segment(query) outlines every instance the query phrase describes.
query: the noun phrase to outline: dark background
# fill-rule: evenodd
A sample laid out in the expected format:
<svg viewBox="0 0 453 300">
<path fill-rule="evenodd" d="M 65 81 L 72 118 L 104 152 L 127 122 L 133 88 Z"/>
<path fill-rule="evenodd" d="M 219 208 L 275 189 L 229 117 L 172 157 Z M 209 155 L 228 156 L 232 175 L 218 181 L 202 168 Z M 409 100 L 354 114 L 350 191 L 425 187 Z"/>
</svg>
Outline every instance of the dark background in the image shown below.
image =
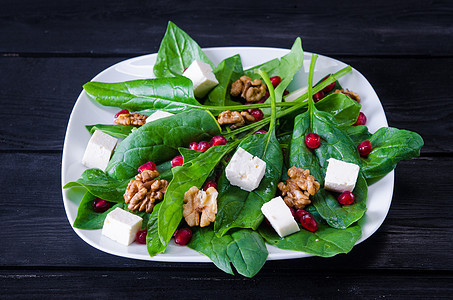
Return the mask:
<svg viewBox="0 0 453 300">
<path fill-rule="evenodd" d="M 98 297 L 124 298 L 141 297 L 225 298 L 230 297 L 264 298 L 289 297 L 293 298 L 344 297 L 385 298 L 420 298 L 451 297 L 453 290 L 452 217 L 453 119 L 452 81 L 453 53 L 453 3 L 449 1 L 312 1 L 227 1 L 49 1 L 11 0 L 0 2 L 0 170 L 1 194 L 0 219 L 0 298 L 13 297 L 27 298 Z M 109 66 L 130 57 L 156 52 L 169 20 L 173 21 L 190 35 L 203 47 L 237 46 L 261 46 L 289 48 L 297 35 L 302 37 L 304 50 L 330 56 L 348 63 L 361 72 L 373 85 L 384 107 L 390 126 L 412 130 L 420 133 L 426 142 L 420 157 L 402 162 L 397 166 L 393 201 L 386 221 L 374 235 L 347 254 L 328 259 L 312 258 L 267 262 L 259 274 L 251 279 L 225 274 L 210 263 L 160 263 L 127 259 L 106 254 L 88 245 L 74 233 L 66 218 L 61 195 L 61 158 L 65 131 L 70 113 L 84 83 Z"/>
</svg>

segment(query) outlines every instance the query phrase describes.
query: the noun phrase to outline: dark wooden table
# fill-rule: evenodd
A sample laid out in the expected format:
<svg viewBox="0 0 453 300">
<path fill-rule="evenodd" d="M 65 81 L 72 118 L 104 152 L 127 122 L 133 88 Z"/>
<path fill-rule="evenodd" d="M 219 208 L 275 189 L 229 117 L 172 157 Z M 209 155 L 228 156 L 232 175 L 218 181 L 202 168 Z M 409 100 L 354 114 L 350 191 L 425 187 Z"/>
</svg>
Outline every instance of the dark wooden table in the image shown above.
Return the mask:
<svg viewBox="0 0 453 300">
<path fill-rule="evenodd" d="M 114 298 L 157 297 L 170 299 L 174 296 L 196 298 L 231 297 L 264 298 L 289 297 L 299 298 L 344 297 L 385 298 L 390 297 L 413 298 L 451 297 L 453 293 L 453 171 L 453 24 L 453 4 L 449 1 L 359 1 L 355 3 L 328 1 L 305 3 L 298 1 L 235 1 L 206 3 L 202 1 L 43 1 L 0 1 L 0 101 L 1 105 L 0 156 L 1 207 L 0 212 L 0 298 L 18 298 L 109 297 Z M 210 263 L 161 263 L 128 259 L 106 254 L 88 245 L 74 233 L 65 215 L 61 192 L 61 167 L 62 147 L 68 118 L 83 84 L 105 68 L 127 58 L 156 52 L 169 20 L 173 21 L 197 40 L 202 47 L 235 46 L 260 46 L 289 48 L 296 37 L 301 35 L 305 50 L 331 56 L 350 64 L 364 74 L 374 87 L 383 104 L 390 126 L 412 130 L 421 134 L 425 141 L 421 157 L 401 162 L 397 168 L 393 201 L 386 221 L 374 235 L 347 254 L 325 259 L 318 257 L 267 262 L 259 274 L 251 279 L 225 274 Z"/>
</svg>

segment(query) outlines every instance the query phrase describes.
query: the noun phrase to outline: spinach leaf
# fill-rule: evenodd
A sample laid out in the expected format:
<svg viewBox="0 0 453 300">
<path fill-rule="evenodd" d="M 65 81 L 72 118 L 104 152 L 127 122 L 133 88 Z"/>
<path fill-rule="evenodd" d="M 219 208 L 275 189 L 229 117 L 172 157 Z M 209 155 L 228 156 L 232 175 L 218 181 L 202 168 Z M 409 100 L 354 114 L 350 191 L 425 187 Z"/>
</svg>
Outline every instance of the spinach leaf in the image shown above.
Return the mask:
<svg viewBox="0 0 453 300">
<path fill-rule="evenodd" d="M 268 252 L 263 239 L 257 232 L 250 230 L 243 229 L 230 234 L 234 241 L 227 246 L 227 255 L 239 274 L 250 278 L 257 274 L 267 260 Z"/>
<path fill-rule="evenodd" d="M 186 77 L 178 76 L 180 77 L 136 80 L 115 83 L 89 82 L 83 86 L 89 98 L 105 106 L 110 106 L 126 108 L 131 110 L 162 109 L 171 112 L 179 112 L 186 111 L 190 109 L 200 107 L 200 103 L 194 98 L 192 85 L 192 81 Z"/>
<path fill-rule="evenodd" d="M 367 126 L 361 125 L 357 125 L 359 126 L 345 126 L 341 128 L 349 135 L 349 136 L 355 145 L 357 145 L 363 141 L 365 140 L 369 140 L 372 135 L 368 130 Z"/>
<path fill-rule="evenodd" d="M 147 225 L 147 229 L 148 229 L 146 238 L 147 250 L 150 256 L 154 256 L 164 251 L 166 247 L 162 244 L 158 234 L 158 227 L 157 223 L 158 217 L 158 212 L 160 208 L 162 202 L 161 202 L 157 204 L 156 204 L 149 218 Z"/>
<path fill-rule="evenodd" d="M 100 198 L 108 201 L 120 203 L 124 201 L 123 195 L 131 178 L 133 175 L 126 179 L 120 180 L 115 179 L 107 175 L 106 173 L 99 169 L 87 169 L 82 173 L 81 178 L 74 182 L 70 182 L 64 185 L 64 189 L 80 186 L 84 187 L 92 194 Z"/>
<path fill-rule="evenodd" d="M 106 172 L 112 177 L 121 179 L 130 178 L 135 175 L 138 167 L 146 162 L 151 161 L 158 163 L 169 160 L 178 155 L 178 147 L 183 146 L 187 146 L 190 142 L 204 140 L 219 134 L 220 128 L 215 118 L 208 112 L 200 110 L 191 110 L 173 116 L 147 123 L 134 131 L 118 145 L 107 167 Z"/>
<path fill-rule="evenodd" d="M 377 179 L 385 175 L 396 167 L 398 162 L 404 159 L 415 157 L 420 155 L 420 150 L 424 143 L 420 135 L 414 132 L 388 127 L 384 127 L 375 132 L 370 138 L 372 149 L 371 153 L 366 158 L 362 158 L 363 171 L 366 178 L 369 181 Z"/>
<path fill-rule="evenodd" d="M 185 68 L 189 67 L 192 62 L 196 60 L 210 64 L 214 68 L 212 63 L 199 46 L 190 36 L 173 23 L 169 21 L 166 32 L 161 42 L 161 43 L 153 70 L 156 77 L 169 77 L 181 75 Z"/>
<path fill-rule="evenodd" d="M 230 243 L 233 242 L 233 238 L 229 235 L 225 235 L 221 237 L 216 236 L 214 232 L 211 227 L 200 228 L 196 227 L 193 230 L 193 235 L 190 241 L 187 245 L 188 247 L 209 257 L 218 268 L 227 273 L 234 275 L 230 264 L 230 260 L 227 254 L 227 248 Z"/>
<path fill-rule="evenodd" d="M 210 173 L 224 155 L 237 145 L 235 142 L 227 145 L 211 147 L 206 152 L 201 152 L 199 156 L 183 164 L 183 166 L 173 168 L 173 178 L 167 189 L 159 211 L 158 220 L 158 226 L 159 236 L 163 244 L 167 245 L 174 233 L 183 217 L 182 211 L 183 199 L 184 194 L 193 186 L 201 187 Z"/>
<path fill-rule="evenodd" d="M 231 83 L 235 81 L 240 78 L 243 72 L 242 66 L 241 59 L 239 55 L 234 55 L 234 56 L 227 58 L 220 63 L 213 71 L 219 83 L 208 95 L 208 97 L 204 104 L 210 106 L 221 106 L 236 105 L 240 103 L 231 100 L 230 91 Z"/>
<path fill-rule="evenodd" d="M 137 128 L 136 126 L 128 125 L 113 125 L 98 124 L 94 125 L 87 125 L 85 126 L 88 131 L 92 134 L 97 130 L 99 130 L 103 131 L 103 132 L 115 137 L 124 139 L 125 138 L 132 132 L 132 130 Z"/>
<path fill-rule="evenodd" d="M 117 207 L 122 207 L 123 205 L 122 203 L 118 203 L 114 205 L 108 210 L 102 213 L 95 212 L 92 207 L 92 203 L 97 197 L 93 195 L 89 192 L 86 192 L 80 203 L 77 211 L 77 215 L 75 221 L 74 219 L 73 227 L 81 229 L 102 229 L 104 221 L 108 213 Z"/>
<path fill-rule="evenodd" d="M 322 111 L 332 114 L 335 119 L 337 126 L 345 126 L 354 124 L 356 121 L 360 112 L 361 105 L 347 96 L 341 93 L 334 93 L 325 97 L 321 100 L 315 104 L 316 108 Z"/>
</svg>

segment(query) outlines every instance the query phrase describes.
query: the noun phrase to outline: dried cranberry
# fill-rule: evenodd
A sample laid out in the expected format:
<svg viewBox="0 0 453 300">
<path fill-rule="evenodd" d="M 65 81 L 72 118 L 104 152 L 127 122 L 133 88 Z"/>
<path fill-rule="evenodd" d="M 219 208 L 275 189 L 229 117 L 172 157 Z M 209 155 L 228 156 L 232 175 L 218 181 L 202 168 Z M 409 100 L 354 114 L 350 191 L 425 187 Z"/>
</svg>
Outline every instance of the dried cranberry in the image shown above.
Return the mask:
<svg viewBox="0 0 453 300">
<path fill-rule="evenodd" d="M 119 115 L 124 114 L 128 114 L 130 113 L 128 109 L 124 109 L 115 114 L 114 118 L 118 118 Z"/>
<path fill-rule="evenodd" d="M 367 120 L 367 119 L 364 113 L 360 112 L 357 120 L 353 125 L 353 126 L 364 125 L 366 124 Z"/>
<path fill-rule="evenodd" d="M 218 136 L 215 136 L 211 139 L 210 144 L 211 146 L 215 146 L 224 145 L 228 142 L 227 141 L 225 137 L 221 135 L 216 135 Z"/>
<path fill-rule="evenodd" d="M 296 218 L 296 210 L 294 208 L 290 207 L 289 208 L 293 217 Z"/>
<path fill-rule="evenodd" d="M 349 205 L 353 203 L 355 198 L 353 193 L 348 191 L 344 191 L 346 192 L 341 193 L 337 199 L 338 202 L 343 205 Z"/>
<path fill-rule="evenodd" d="M 171 167 L 180 166 L 182 166 L 184 161 L 182 155 L 181 155 L 174 157 L 171 162 Z"/>
<path fill-rule="evenodd" d="M 311 149 L 315 149 L 319 147 L 321 142 L 320 136 L 314 133 L 309 133 L 305 136 L 305 140 L 307 147 L 309 147 Z"/>
<path fill-rule="evenodd" d="M 362 142 L 357 146 L 358 151 L 361 156 L 365 156 L 369 154 L 371 151 L 372 150 L 370 141 L 368 140 L 366 140 Z"/>
<path fill-rule="evenodd" d="M 141 173 L 145 170 L 149 170 L 153 171 L 156 170 L 156 166 L 155 163 L 151 162 L 148 162 L 142 165 L 138 168 L 138 172 Z"/>
<path fill-rule="evenodd" d="M 313 95 L 313 101 L 316 102 L 317 102 L 323 98 L 324 98 L 324 93 L 323 91 L 319 91 L 319 92 Z"/>
<path fill-rule="evenodd" d="M 299 220 L 300 221 L 303 215 L 308 214 L 308 212 L 307 211 L 302 209 L 298 209 L 295 213 L 296 217 L 295 215 L 296 220 Z"/>
<path fill-rule="evenodd" d="M 335 86 L 335 82 L 334 82 L 330 84 L 325 87 L 322 91 L 326 93 L 330 92 Z M 329 79 L 329 75 L 325 76 L 321 81 L 323 81 L 327 79 L 328 77 Z"/>
<path fill-rule="evenodd" d="M 136 235 L 136 242 L 140 244 L 146 244 L 147 229 L 143 229 L 143 230 L 138 231 Z"/>
<path fill-rule="evenodd" d="M 183 228 L 178 230 L 177 230 L 175 234 L 175 243 L 181 246 L 183 246 L 187 244 L 190 240 L 192 236 L 192 231 L 188 228 Z"/>
<path fill-rule="evenodd" d="M 274 76 L 270 78 L 271 83 L 275 89 L 279 84 L 280 84 L 282 80 L 280 76 Z"/>
<path fill-rule="evenodd" d="M 97 198 L 93 201 L 92 206 L 93 210 L 96 212 L 101 213 L 106 211 L 111 207 L 111 203 L 103 199 Z"/>
<path fill-rule="evenodd" d="M 194 142 L 193 142 L 189 144 L 189 149 L 193 150 L 197 150 L 198 146 L 198 143 Z"/>
<path fill-rule="evenodd" d="M 208 150 L 211 146 L 209 142 L 205 141 L 202 141 L 198 143 L 198 146 L 196 150 L 200 151 L 204 151 Z"/>
<path fill-rule="evenodd" d="M 307 213 L 303 215 L 300 219 L 300 222 L 303 228 L 309 231 L 313 232 L 317 230 L 318 228 L 318 224 L 317 222 L 311 214 L 307 212 Z"/>
<path fill-rule="evenodd" d="M 259 130 L 253 133 L 256 134 L 264 134 L 268 132 L 265 130 Z"/>
<path fill-rule="evenodd" d="M 203 189 L 204 190 L 206 191 L 209 187 L 215 187 L 213 188 L 217 189 L 217 183 L 215 181 L 211 180 L 210 180 L 206 182 Z"/>
<path fill-rule="evenodd" d="M 283 96 L 285 96 L 289 94 L 289 90 L 287 89 L 285 89 L 283 93 Z"/>
<path fill-rule="evenodd" d="M 253 116 L 255 119 L 254 123 L 255 122 L 262 120 L 264 116 L 264 114 L 260 109 L 256 108 L 257 109 L 249 109 L 247 110 L 249 114 Z"/>
</svg>

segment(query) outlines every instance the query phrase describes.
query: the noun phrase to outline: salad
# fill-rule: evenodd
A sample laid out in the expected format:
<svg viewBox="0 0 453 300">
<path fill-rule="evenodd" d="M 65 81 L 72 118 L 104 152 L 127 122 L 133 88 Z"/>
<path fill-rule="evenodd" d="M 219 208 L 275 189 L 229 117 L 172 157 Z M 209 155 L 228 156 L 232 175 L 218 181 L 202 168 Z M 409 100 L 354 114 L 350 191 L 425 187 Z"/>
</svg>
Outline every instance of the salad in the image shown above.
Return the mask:
<svg viewBox="0 0 453 300">
<path fill-rule="evenodd" d="M 122 140 L 117 146 L 105 170 L 88 168 L 77 181 L 67 183 L 64 188 L 82 186 L 87 190 L 80 203 L 73 227 L 83 229 L 101 229 L 108 214 L 119 207 L 143 218 L 142 229 L 137 236 L 137 241 L 146 243 L 146 248 L 151 256 L 163 253 L 174 235 L 178 242 L 207 256 L 223 271 L 233 274 L 232 266 L 242 275 L 252 277 L 262 268 L 268 256 L 266 243 L 282 249 L 304 252 L 323 257 L 349 252 L 360 237 L 366 205 L 368 186 L 394 169 L 399 161 L 419 155 L 423 141 L 417 133 L 391 128 L 382 128 L 371 134 L 365 125 L 366 120 L 360 112 L 361 106 L 352 92 L 340 86 L 338 79 L 350 72 L 350 67 L 339 70 L 313 85 L 312 81 L 316 59 L 314 54 L 310 67 L 308 89 L 287 92 L 287 88 L 295 75 L 303 66 L 303 51 L 298 37 L 288 55 L 243 71 L 240 55 L 235 55 L 214 66 L 195 41 L 170 21 L 154 66 L 154 78 L 115 83 L 89 82 L 83 86 L 87 94 L 95 103 L 129 110 L 122 115 L 153 116 L 157 111 L 174 114 L 142 125 L 126 124 L 85 124 L 89 132 L 101 131 Z M 307 169 L 320 185 L 319 189 L 302 208 L 293 207 L 300 231 L 281 238 L 267 222 L 261 210 L 262 205 L 283 193 L 277 186 L 289 180 L 288 171 L 292 167 Z M 225 173 L 229 161 L 239 147 L 265 162 L 265 173 L 257 188 L 249 192 L 231 184 Z M 155 179 L 169 183 L 160 200 L 156 198 L 150 210 L 129 209 L 130 203 L 125 203 L 126 193 L 131 182 L 146 167 L 159 173 Z M 214 186 L 218 192 L 215 220 L 205 227 L 189 226 L 184 214 L 185 195 L 193 186 L 200 190 L 207 186 Z M 351 204 L 339 199 L 340 194 L 326 190 L 323 185 L 329 158 L 334 158 L 360 166 Z M 181 75 L 195 60 L 212 66 L 218 84 L 200 99 L 195 96 L 192 81 Z M 232 86 L 244 76 L 249 77 L 251 81 L 260 80 L 266 91 L 257 102 L 249 102 L 244 97 L 232 95 Z M 246 112 L 254 118 L 241 123 L 220 124 L 221 115 L 228 111 L 241 113 Z M 306 141 L 306 136 L 317 135 L 314 148 L 309 147 L 314 140 Z M 307 228 L 307 223 L 317 225 Z M 302 215 L 306 221 L 301 223 Z"/>
</svg>

